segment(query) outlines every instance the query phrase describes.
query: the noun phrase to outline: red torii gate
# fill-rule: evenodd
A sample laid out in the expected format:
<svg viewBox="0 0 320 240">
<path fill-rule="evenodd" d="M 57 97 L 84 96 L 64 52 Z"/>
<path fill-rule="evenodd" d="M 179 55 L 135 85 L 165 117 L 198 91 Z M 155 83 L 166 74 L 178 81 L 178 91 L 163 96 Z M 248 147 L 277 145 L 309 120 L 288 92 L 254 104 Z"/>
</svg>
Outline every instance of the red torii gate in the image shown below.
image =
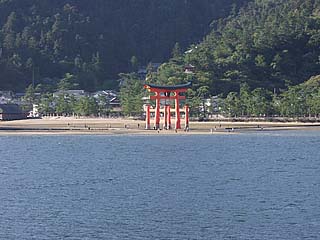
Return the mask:
<svg viewBox="0 0 320 240">
<path fill-rule="evenodd" d="M 181 121 L 180 112 L 185 110 L 185 128 L 187 129 L 189 126 L 189 108 L 186 104 L 184 110 L 180 110 L 179 100 L 185 100 L 186 96 L 180 93 L 186 93 L 187 89 L 191 87 L 191 82 L 179 85 L 171 86 L 160 86 L 152 84 L 147 84 L 143 87 L 150 92 L 152 92 L 156 95 L 150 96 L 150 100 L 156 100 L 155 115 L 155 129 L 160 129 L 160 112 L 161 114 L 160 105 L 160 100 L 175 100 L 175 129 L 181 129 Z M 164 128 L 171 129 L 171 104 L 166 104 L 163 111 L 164 115 Z M 151 119 L 150 115 L 151 109 L 149 103 L 146 107 L 146 129 L 150 129 L 150 119 Z"/>
</svg>

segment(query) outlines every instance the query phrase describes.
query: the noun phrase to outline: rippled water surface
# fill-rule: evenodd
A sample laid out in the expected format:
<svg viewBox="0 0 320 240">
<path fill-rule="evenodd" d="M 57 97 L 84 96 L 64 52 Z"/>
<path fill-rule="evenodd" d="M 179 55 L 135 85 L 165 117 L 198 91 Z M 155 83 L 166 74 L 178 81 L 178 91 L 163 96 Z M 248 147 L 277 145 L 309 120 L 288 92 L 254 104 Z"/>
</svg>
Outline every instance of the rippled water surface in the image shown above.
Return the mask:
<svg viewBox="0 0 320 240">
<path fill-rule="evenodd" d="M 307 239 L 320 239 L 320 132 L 305 131 L 231 135 L 181 136 L 0 136 L 0 239 L 152 239 Z"/>
</svg>

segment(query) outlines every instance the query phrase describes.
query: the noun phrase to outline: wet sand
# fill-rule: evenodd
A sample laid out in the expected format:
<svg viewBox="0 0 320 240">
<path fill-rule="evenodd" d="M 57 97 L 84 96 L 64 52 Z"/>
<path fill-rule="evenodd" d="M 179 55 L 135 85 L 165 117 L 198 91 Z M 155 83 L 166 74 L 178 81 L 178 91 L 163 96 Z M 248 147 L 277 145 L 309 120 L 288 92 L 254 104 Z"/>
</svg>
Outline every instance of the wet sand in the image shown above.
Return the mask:
<svg viewBox="0 0 320 240">
<path fill-rule="evenodd" d="M 136 134 L 134 135 L 167 134 L 234 134 L 251 131 L 299 130 L 301 129 L 320 130 L 320 123 L 309 123 L 291 122 L 287 123 L 277 122 L 227 122 L 223 121 L 215 122 L 190 122 L 189 131 L 182 130 L 145 130 L 145 122 L 140 120 L 104 118 L 79 118 L 55 117 L 53 118 L 31 119 L 12 121 L 0 121 L 0 135 L 35 135 L 39 134 L 44 135 L 52 134 L 56 135 L 95 134 Z M 181 127 L 184 127 L 183 122 Z"/>
</svg>

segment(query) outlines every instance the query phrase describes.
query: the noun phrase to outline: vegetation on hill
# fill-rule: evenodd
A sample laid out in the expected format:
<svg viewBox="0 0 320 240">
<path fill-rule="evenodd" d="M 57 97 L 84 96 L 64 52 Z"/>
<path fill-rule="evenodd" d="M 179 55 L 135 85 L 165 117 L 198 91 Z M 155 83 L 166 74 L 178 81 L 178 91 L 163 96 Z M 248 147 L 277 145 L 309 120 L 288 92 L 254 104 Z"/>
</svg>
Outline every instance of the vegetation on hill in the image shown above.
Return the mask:
<svg viewBox="0 0 320 240">
<path fill-rule="evenodd" d="M 212 20 L 227 17 L 232 8 L 249 0 L 160 0 L 115 0 L 111 1 L 99 0 L 92 1 L 88 0 L 30 0 L 26 1 L 16 0 L 0 0 L 0 89 L 22 91 L 30 84 L 42 84 L 43 91 L 56 87 L 59 81 L 69 74 L 73 79 L 74 87 L 92 91 L 98 88 L 111 88 L 116 87 L 118 83 L 113 80 L 118 78 L 118 73 L 133 71 L 140 65 L 146 65 L 150 62 L 161 62 L 169 59 L 171 50 L 177 41 L 184 49 L 192 43 L 197 42 L 210 30 L 209 26 Z"/>
<path fill-rule="evenodd" d="M 247 83 L 250 89 L 261 88 L 278 92 L 286 89 L 290 86 L 296 85 L 305 81 L 311 77 L 320 73 L 320 0 L 255 0 L 243 8 L 237 13 L 232 14 L 227 18 L 213 22 L 211 31 L 200 44 L 191 46 L 190 50 L 185 54 L 175 57 L 168 63 L 162 66 L 158 75 L 152 77 L 152 81 L 172 83 L 190 81 L 190 76 L 183 73 L 185 65 L 192 64 L 195 68 L 195 73 L 193 77 L 195 89 L 201 86 L 207 87 L 210 94 L 214 95 L 221 94 L 225 96 L 232 91 L 239 92 L 241 84 Z"/>
</svg>

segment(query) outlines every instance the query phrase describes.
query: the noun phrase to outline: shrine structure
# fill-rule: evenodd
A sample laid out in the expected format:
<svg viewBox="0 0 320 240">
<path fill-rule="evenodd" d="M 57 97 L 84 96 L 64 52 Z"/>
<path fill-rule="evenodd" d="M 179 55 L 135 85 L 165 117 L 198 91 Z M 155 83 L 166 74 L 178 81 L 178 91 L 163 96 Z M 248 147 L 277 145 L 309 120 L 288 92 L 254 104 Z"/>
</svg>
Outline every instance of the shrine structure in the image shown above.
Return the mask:
<svg viewBox="0 0 320 240">
<path fill-rule="evenodd" d="M 151 129 L 151 112 L 154 112 L 154 129 L 160 129 L 161 112 L 163 116 L 163 129 L 172 129 L 171 122 L 171 113 L 175 112 L 175 129 L 181 129 L 181 112 L 185 112 L 185 129 L 189 129 L 189 109 L 188 105 L 185 105 L 184 108 L 180 109 L 180 100 L 185 100 L 186 98 L 185 94 L 186 90 L 192 86 L 191 82 L 179 85 L 171 86 L 160 86 L 152 84 L 147 84 L 143 87 L 150 92 L 155 93 L 148 99 L 156 101 L 155 108 L 152 110 L 150 104 L 147 104 L 145 109 L 146 117 L 146 129 Z M 174 110 L 171 109 L 171 102 L 174 101 Z M 161 101 L 164 102 L 162 109 L 161 107 Z"/>
</svg>

